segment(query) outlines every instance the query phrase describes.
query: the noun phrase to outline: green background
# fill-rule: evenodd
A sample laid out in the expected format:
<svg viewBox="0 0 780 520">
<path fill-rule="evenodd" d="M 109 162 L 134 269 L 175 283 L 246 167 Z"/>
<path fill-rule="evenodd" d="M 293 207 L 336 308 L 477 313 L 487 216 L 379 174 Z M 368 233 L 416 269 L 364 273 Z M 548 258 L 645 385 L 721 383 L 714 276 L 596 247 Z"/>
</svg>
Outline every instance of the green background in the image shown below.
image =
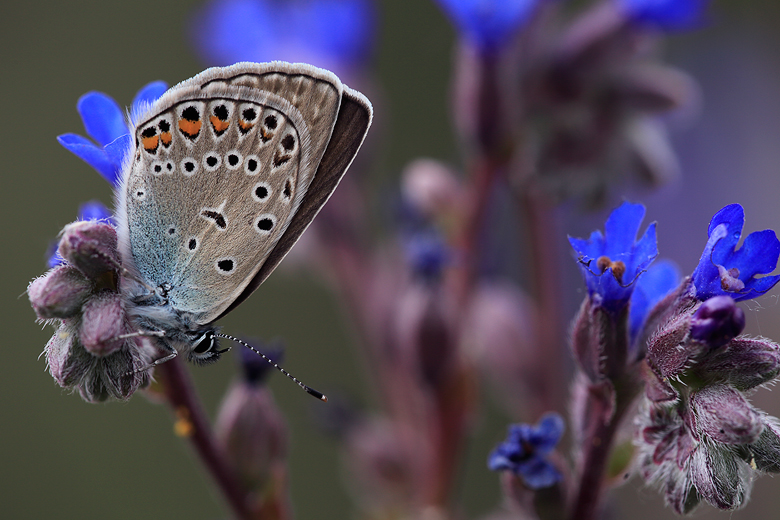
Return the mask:
<svg viewBox="0 0 780 520">
<path fill-rule="evenodd" d="M 74 220 L 79 203 L 93 199 L 111 202 L 111 188 L 91 169 L 57 144 L 55 135 L 84 131 L 74 105 L 81 94 L 100 89 L 127 106 L 139 87 L 158 78 L 173 84 L 203 70 L 187 42 L 186 21 L 199 2 L 134 0 L 130 2 L 100 0 L 91 2 L 4 2 L 0 8 L 0 62 L 2 98 L 0 141 L 2 276 L 0 298 L 0 517 L 16 519 L 65 518 L 96 519 L 181 518 L 226 518 L 226 509 L 185 442 L 174 435 L 169 410 L 138 395 L 126 403 L 91 405 L 57 387 L 38 357 L 52 331 L 36 324 L 24 291 L 29 281 L 44 271 L 44 251 L 63 225 Z M 654 194 L 632 191 L 626 196 L 647 202 L 649 220 L 658 220 L 661 255 L 674 257 L 688 273 L 699 258 L 708 219 L 723 203 L 742 202 L 747 208 L 747 231 L 780 226 L 777 196 L 780 191 L 780 42 L 777 35 L 780 17 L 775 1 L 719 3 L 710 27 L 698 33 L 674 36 L 665 50 L 671 62 L 691 72 L 702 83 L 702 113 L 669 119 L 684 170 L 683 180 Z M 377 139 L 372 184 L 378 190 L 391 188 L 401 168 L 415 157 L 426 156 L 460 164 L 449 115 L 449 85 L 454 39 L 452 28 L 431 1 L 381 1 L 374 70 Z M 346 318 L 324 281 L 288 266 L 281 269 L 250 299 L 222 321 L 226 333 L 283 338 L 288 346 L 286 367 L 314 388 L 345 393 L 368 407 L 372 407 Z M 280 376 L 270 382 L 290 429 L 290 475 L 293 506 L 298 519 L 339 519 L 353 516 L 338 444 L 314 427 L 311 408 L 321 406 Z M 483 466 L 489 449 L 503 436 L 508 419 L 488 406 L 475 422 L 475 439 L 468 449 L 456 494 L 464 505 L 463 518 L 478 518 L 500 503 L 498 479 Z M 638 518 L 637 505 L 645 518 L 673 518 L 657 494 L 633 478 L 618 491 L 611 512 L 614 518 Z M 695 518 L 776 518 L 780 503 L 777 482 L 765 477 L 758 482 L 748 509 L 729 516 L 703 506 Z M 230 358 L 214 366 L 193 370 L 199 393 L 213 415 L 236 368 Z M 748 306 L 749 332 L 780 338 L 778 289 Z M 573 208 L 566 208 L 566 233 L 582 236 L 603 222 L 603 213 L 578 221 Z M 754 399 L 758 406 L 780 415 L 780 399 L 763 390 Z M 578 284 L 574 262 L 564 276 Z M 583 292 L 572 290 L 572 310 Z"/>
</svg>

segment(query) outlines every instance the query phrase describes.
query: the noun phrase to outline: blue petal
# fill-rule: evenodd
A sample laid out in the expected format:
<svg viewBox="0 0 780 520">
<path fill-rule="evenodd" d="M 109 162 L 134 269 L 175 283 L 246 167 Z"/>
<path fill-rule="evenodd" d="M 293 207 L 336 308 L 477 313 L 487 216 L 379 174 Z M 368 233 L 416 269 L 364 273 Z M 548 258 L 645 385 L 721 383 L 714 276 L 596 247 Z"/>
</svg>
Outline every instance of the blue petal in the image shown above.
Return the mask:
<svg viewBox="0 0 780 520">
<path fill-rule="evenodd" d="M 732 204 L 721 209 L 711 220 L 708 230 L 709 238 L 692 277 L 697 299 L 703 301 L 718 295 L 729 295 L 737 301 L 741 301 L 758 297 L 773 287 L 780 279 L 776 276 L 754 277 L 757 275 L 769 273 L 775 269 L 780 251 L 780 244 L 773 230 L 766 230 L 753 233 L 748 236 L 739 250 L 735 249 L 740 237 L 744 223 L 744 211 L 740 205 Z M 738 278 L 740 283 L 723 283 L 721 277 L 730 275 Z M 745 287 L 736 288 L 737 284 Z"/>
<path fill-rule="evenodd" d="M 633 285 L 658 255 L 655 222 L 649 226 L 640 240 L 635 240 L 645 213 L 643 205 L 624 202 L 610 214 L 606 222 L 604 236 L 598 231 L 593 232 L 587 241 L 569 236 L 570 243 L 578 255 L 578 261 L 591 298 L 597 304 L 612 312 L 617 312 L 626 305 L 633 291 Z M 625 269 L 619 281 L 615 276 L 611 266 L 601 272 L 597 262 L 601 256 L 605 256 L 612 262 L 623 262 Z"/>
<path fill-rule="evenodd" d="M 99 92 L 89 92 L 79 99 L 77 107 L 88 135 L 95 139 L 98 143 L 104 146 L 123 134 L 128 133 L 128 129 L 123 112 L 119 106 L 111 97 Z"/>
<path fill-rule="evenodd" d="M 739 250 L 731 252 L 724 261 L 723 265 L 729 268 L 736 267 L 739 271 L 739 277 L 743 282 L 757 274 L 763 274 L 771 272 L 776 268 L 778 256 L 780 252 L 780 244 L 774 231 L 768 229 L 761 231 L 755 232 L 748 235 Z M 716 245 L 716 250 L 720 249 L 721 244 Z"/>
<path fill-rule="evenodd" d="M 105 205 L 98 201 L 90 201 L 80 205 L 78 215 L 79 220 L 107 220 L 113 222 L 113 218 L 112 214 Z"/>
<path fill-rule="evenodd" d="M 64 147 L 86 162 L 95 169 L 108 180 L 113 183 L 116 178 L 118 167 L 106 151 L 85 138 L 75 134 L 64 134 L 57 137 L 58 142 Z"/>
<path fill-rule="evenodd" d="M 193 38 L 198 51 L 210 65 L 226 65 L 241 61 L 269 61 L 274 60 L 305 61 L 335 69 L 339 72 L 363 62 L 370 53 L 374 25 L 373 4 L 366 0 L 313 0 L 294 2 L 270 2 L 266 0 L 230 0 L 222 2 L 210 2 L 197 16 L 192 27 Z"/>
<path fill-rule="evenodd" d="M 150 105 L 162 96 L 167 91 L 168 87 L 167 83 L 160 81 L 156 81 L 148 84 L 141 88 L 135 97 L 132 103 L 131 113 L 137 114 L 141 110 Z"/>
<path fill-rule="evenodd" d="M 640 226 L 645 214 L 645 209 L 643 205 L 623 202 L 620 206 L 611 212 L 605 224 L 605 232 L 607 247 L 604 253 L 612 259 L 615 260 L 618 255 L 627 253 L 631 250 L 638 233 Z"/>
<path fill-rule="evenodd" d="M 534 490 L 549 487 L 560 481 L 563 477 L 558 470 L 551 464 L 547 461 L 538 457 L 534 457 L 525 463 L 519 466 L 516 472 L 523 480 L 528 487 Z"/>
<path fill-rule="evenodd" d="M 678 286 L 682 277 L 680 269 L 674 262 L 664 259 L 655 263 L 639 278 L 631 298 L 629 319 L 631 339 L 633 343 L 649 311 L 653 307 L 671 291 Z"/>
<path fill-rule="evenodd" d="M 107 155 L 114 165 L 115 169 L 112 178 L 106 177 L 112 185 L 117 186 L 119 183 L 121 170 L 127 155 L 130 151 L 132 144 L 132 138 L 130 134 L 125 134 L 112 142 L 106 145 L 104 149 Z"/>
<path fill-rule="evenodd" d="M 616 0 L 619 6 L 634 23 L 666 30 L 679 30 L 692 29 L 702 25 L 705 13 L 710 0 Z"/>
<path fill-rule="evenodd" d="M 482 51 L 494 51 L 505 45 L 516 32 L 530 19 L 540 0 L 437 0 L 443 9 L 449 14 L 457 28 L 465 38 Z"/>
<path fill-rule="evenodd" d="M 533 430 L 528 440 L 536 448 L 536 452 L 540 454 L 545 454 L 553 450 L 558 443 L 564 431 L 564 420 L 559 414 L 551 412 L 544 415 Z"/>
</svg>

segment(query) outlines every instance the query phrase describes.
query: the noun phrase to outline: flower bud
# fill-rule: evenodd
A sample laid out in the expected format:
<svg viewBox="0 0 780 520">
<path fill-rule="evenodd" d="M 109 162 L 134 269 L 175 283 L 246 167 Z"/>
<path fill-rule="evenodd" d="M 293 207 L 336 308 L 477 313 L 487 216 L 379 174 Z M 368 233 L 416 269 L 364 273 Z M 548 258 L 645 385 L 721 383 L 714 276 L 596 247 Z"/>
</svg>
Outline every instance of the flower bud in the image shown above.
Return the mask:
<svg viewBox="0 0 780 520">
<path fill-rule="evenodd" d="M 733 510 L 738 508 L 748 499 L 752 485 L 752 481 L 748 465 L 736 457 L 728 450 L 715 445 L 707 444 L 700 444 L 691 458 L 689 473 L 692 482 L 700 496 L 714 506 L 723 510 Z"/>
<path fill-rule="evenodd" d="M 713 297 L 705 301 L 696 311 L 691 320 L 691 336 L 695 339 L 704 343 L 712 348 L 716 348 L 724 345 L 739 335 L 745 327 L 745 315 L 743 310 L 737 306 L 734 300 L 728 296 L 722 295 Z"/>
<path fill-rule="evenodd" d="M 50 373 L 57 383 L 65 389 L 80 384 L 92 367 L 94 359 L 81 345 L 78 338 L 79 320 L 66 320 L 60 324 L 55 333 L 45 347 L 45 354 Z"/>
<path fill-rule="evenodd" d="M 274 371 L 271 364 L 248 348 L 241 348 L 238 352 L 243 378 L 231 386 L 220 408 L 215 427 L 216 434 L 232 466 L 236 471 L 246 490 L 256 492 L 262 496 L 274 473 L 285 464 L 287 453 L 287 430 L 285 422 L 275 403 L 273 395 L 265 385 L 266 378 Z M 280 362 L 283 355 L 283 346 L 276 344 L 263 347 L 267 356 L 275 362 Z"/>
<path fill-rule="evenodd" d="M 780 473 L 780 426 L 774 421 L 770 421 L 765 424 L 765 427 L 759 439 L 748 447 L 749 458 L 747 461 L 759 471 L 774 473 Z"/>
<path fill-rule="evenodd" d="M 150 381 L 150 372 L 148 368 L 156 352 L 155 348 L 146 338 L 131 338 L 124 340 L 122 347 L 113 353 L 103 357 L 94 356 L 84 348 L 79 339 L 80 322 L 76 320 L 67 320 L 62 323 L 47 345 L 45 351 L 50 373 L 62 388 L 77 388 L 83 399 L 89 402 L 103 401 L 111 397 L 126 401 L 139 387 L 148 385 Z"/>
<path fill-rule="evenodd" d="M 718 379 L 726 381 L 738 390 L 748 390 L 773 380 L 780 374 L 780 345 L 765 338 L 738 338 L 733 340 L 724 348 L 718 349 L 710 353 L 691 369 L 702 379 Z"/>
<path fill-rule="evenodd" d="M 238 382 L 231 386 L 220 409 L 215 428 L 217 437 L 223 447 L 227 457 L 246 490 L 263 493 L 276 466 L 285 462 L 287 453 L 287 434 L 285 422 L 276 405 L 272 393 L 265 387 L 252 385 L 245 382 Z"/>
<path fill-rule="evenodd" d="M 691 353 L 686 348 L 681 348 L 688 334 L 690 326 L 690 315 L 685 313 L 669 319 L 650 338 L 647 345 L 647 355 L 650 363 L 658 374 L 663 378 L 677 375 L 687 364 Z"/>
<path fill-rule="evenodd" d="M 58 250 L 60 255 L 89 278 L 95 280 L 107 272 L 115 270 L 119 263 L 117 247 L 117 236 L 115 228 L 109 224 L 97 221 L 77 221 L 66 226 L 63 231 Z"/>
<path fill-rule="evenodd" d="M 454 173 L 442 163 L 431 159 L 417 159 L 406 166 L 402 174 L 401 188 L 404 199 L 410 203 L 413 208 L 427 218 L 434 220 L 451 212 L 459 206 L 463 198 L 462 190 Z"/>
<path fill-rule="evenodd" d="M 27 290 L 31 305 L 40 319 L 64 318 L 73 317 L 81 311 L 82 306 L 91 293 L 93 284 L 77 269 L 68 265 L 61 265 L 49 271 L 44 275 L 31 282 Z"/>
<path fill-rule="evenodd" d="M 82 323 L 80 329 L 79 335 L 82 345 L 92 354 L 99 357 L 109 355 L 124 345 L 125 339 L 119 337 L 126 332 L 126 317 L 121 296 L 116 293 L 105 291 L 90 299 L 84 306 Z"/>
<path fill-rule="evenodd" d="M 714 385 L 703 388 L 692 395 L 691 402 L 695 414 L 697 429 L 703 434 L 716 441 L 729 445 L 748 444 L 757 441 L 763 430 L 764 426 L 761 414 L 747 402 L 740 392 L 725 385 Z"/>
</svg>

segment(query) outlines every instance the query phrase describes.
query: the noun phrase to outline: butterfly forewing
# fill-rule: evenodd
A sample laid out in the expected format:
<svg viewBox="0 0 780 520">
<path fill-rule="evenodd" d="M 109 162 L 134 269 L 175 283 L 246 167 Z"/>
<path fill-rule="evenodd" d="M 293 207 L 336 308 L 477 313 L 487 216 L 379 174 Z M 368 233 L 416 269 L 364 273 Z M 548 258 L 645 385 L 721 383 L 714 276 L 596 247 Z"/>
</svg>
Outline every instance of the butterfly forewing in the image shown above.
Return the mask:
<svg viewBox="0 0 780 520">
<path fill-rule="evenodd" d="M 288 226 L 305 195 L 327 144 L 337 115 L 342 88 L 336 77 L 323 72 L 321 79 L 312 75 L 319 69 L 289 74 L 275 70 L 263 73 L 262 67 L 245 65 L 209 71 L 175 87 L 159 100 L 135 127 L 136 147 L 130 172 L 125 181 L 124 205 L 128 222 L 129 252 L 138 275 L 149 285 L 162 288 L 173 309 L 189 313 L 197 323 L 209 323 L 225 310 L 251 281 Z"/>
</svg>

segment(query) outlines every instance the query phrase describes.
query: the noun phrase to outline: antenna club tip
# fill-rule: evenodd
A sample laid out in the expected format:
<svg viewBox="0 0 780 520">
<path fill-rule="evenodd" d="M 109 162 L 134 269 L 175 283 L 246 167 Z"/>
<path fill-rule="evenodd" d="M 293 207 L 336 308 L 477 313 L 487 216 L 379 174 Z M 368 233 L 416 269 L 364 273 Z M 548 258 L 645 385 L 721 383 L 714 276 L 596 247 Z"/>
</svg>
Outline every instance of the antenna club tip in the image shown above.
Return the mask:
<svg viewBox="0 0 780 520">
<path fill-rule="evenodd" d="M 323 395 L 322 394 L 321 401 L 326 402 L 328 402 L 328 400 L 327 396 Z"/>
</svg>

